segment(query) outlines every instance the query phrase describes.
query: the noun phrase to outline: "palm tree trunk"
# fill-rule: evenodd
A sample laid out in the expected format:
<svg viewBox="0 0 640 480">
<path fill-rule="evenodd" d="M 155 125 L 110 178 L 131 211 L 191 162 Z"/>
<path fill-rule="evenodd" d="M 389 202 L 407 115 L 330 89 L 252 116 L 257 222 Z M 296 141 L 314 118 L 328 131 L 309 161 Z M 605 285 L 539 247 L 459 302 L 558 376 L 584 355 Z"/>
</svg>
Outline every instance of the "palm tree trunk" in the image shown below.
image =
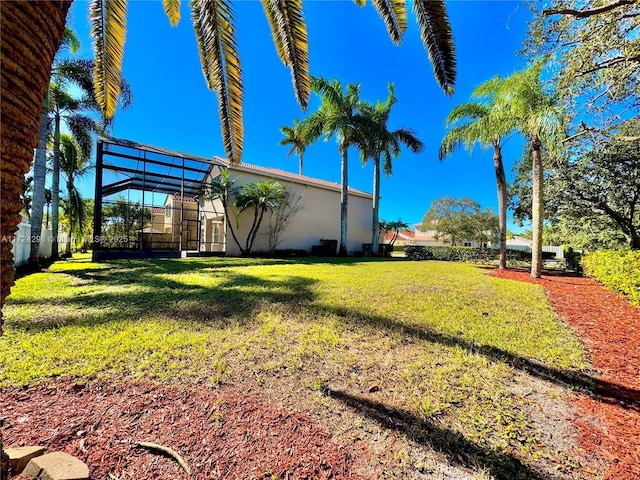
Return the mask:
<svg viewBox="0 0 640 480">
<path fill-rule="evenodd" d="M 0 236 L 1 240 L 0 255 L 0 312 L 13 284 L 14 270 L 12 242 L 20 220 L 21 202 L 15 200 L 20 198 L 22 180 L 33 160 L 33 150 L 37 144 L 39 117 L 49 81 L 53 59 L 62 39 L 67 11 L 71 0 L 38 2 L 24 1 L 0 2 L 0 29 L 2 33 L 0 52 L 2 62 L 0 87 L 2 91 L 0 128 L 2 132 L 2 140 L 0 149 L 1 167 L 0 194 Z M 0 335 L 2 332 L 2 319 L 0 315 Z"/>
<path fill-rule="evenodd" d="M 507 229 L 507 216 L 506 212 L 507 208 L 507 186 L 506 179 L 500 146 L 497 140 L 494 144 L 494 153 L 493 157 L 496 176 L 498 195 L 499 239 L 499 248 L 500 252 L 499 265 L 499 269 L 506 269 L 507 265 L 506 239 Z"/>
<path fill-rule="evenodd" d="M 301 152 L 299 155 L 299 173 L 302 177 L 303 173 L 303 155 Z"/>
<path fill-rule="evenodd" d="M 532 193 L 532 225 L 533 235 L 531 276 L 534 278 L 540 278 L 542 271 L 542 232 L 544 213 L 543 180 L 543 170 L 541 152 L 541 142 L 538 136 L 534 135 L 531 142 L 533 166 Z"/>
<path fill-rule="evenodd" d="M 375 256 L 379 254 L 379 233 L 380 229 L 379 224 L 379 208 L 380 174 L 380 160 L 379 156 L 373 159 L 374 171 L 373 196 L 372 223 L 372 255 Z"/>
<path fill-rule="evenodd" d="M 341 173 L 341 217 L 340 244 L 338 254 L 340 256 L 348 256 L 347 239 L 348 209 L 348 146 L 343 142 L 340 146 L 340 150 L 342 158 Z"/>
<path fill-rule="evenodd" d="M 55 119 L 53 148 L 52 171 L 52 242 L 52 251 L 51 258 L 56 260 L 59 256 L 58 251 L 59 206 L 60 180 L 60 123 L 61 121 L 59 112 L 56 111 Z"/>
<path fill-rule="evenodd" d="M 34 157 L 33 174 L 33 196 L 31 218 L 31 228 L 30 263 L 34 264 L 38 261 L 39 247 L 42 234 L 43 214 L 45 199 L 46 161 L 46 144 L 48 129 L 48 106 L 44 105 L 40 115 L 40 123 L 38 137 L 38 142 Z"/>
<path fill-rule="evenodd" d="M 70 228 L 68 235 L 68 240 L 66 243 L 65 251 L 65 255 L 68 257 L 71 257 L 72 255 L 71 249 L 72 239 L 72 231 Z"/>
</svg>

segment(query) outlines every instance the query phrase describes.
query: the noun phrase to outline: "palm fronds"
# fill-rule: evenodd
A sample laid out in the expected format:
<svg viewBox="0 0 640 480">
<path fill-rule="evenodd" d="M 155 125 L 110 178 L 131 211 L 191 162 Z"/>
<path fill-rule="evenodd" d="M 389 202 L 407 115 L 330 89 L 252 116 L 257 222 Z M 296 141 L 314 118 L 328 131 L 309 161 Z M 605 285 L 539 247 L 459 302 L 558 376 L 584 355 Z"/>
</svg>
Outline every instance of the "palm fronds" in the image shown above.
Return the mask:
<svg viewBox="0 0 640 480">
<path fill-rule="evenodd" d="M 445 6 L 444 0 L 414 0 L 413 7 L 420 31 L 421 38 L 433 67 L 436 80 L 445 93 L 452 95 L 456 77 L 456 63 L 453 36 Z"/>
<path fill-rule="evenodd" d="M 74 31 L 67 26 L 66 25 L 65 29 L 60 47 L 59 49 L 68 48 L 71 53 L 76 53 L 81 49 L 81 44 Z"/>
<path fill-rule="evenodd" d="M 291 69 L 292 77 L 296 98 L 302 109 L 306 110 L 310 94 L 310 81 L 309 77 L 307 28 L 304 18 L 301 0 L 261 0 L 269 23 L 277 52 L 283 63 Z"/>
<path fill-rule="evenodd" d="M 95 97 L 103 116 L 108 119 L 114 116 L 119 101 L 122 78 L 121 74 L 125 40 L 126 36 L 126 22 L 127 0 L 92 0 L 89 9 L 89 16 L 92 26 L 91 35 L 94 39 L 95 63 L 94 69 L 95 87 Z"/>
<path fill-rule="evenodd" d="M 445 125 L 450 126 L 464 119 L 479 119 L 484 117 L 489 114 L 489 110 L 487 106 L 476 102 L 468 102 L 463 104 L 460 104 L 454 107 L 445 120 Z"/>
<path fill-rule="evenodd" d="M 163 0 L 163 7 L 171 25 L 175 27 L 177 26 L 181 17 L 180 10 L 180 0 Z"/>
<path fill-rule="evenodd" d="M 234 17 L 230 2 L 223 0 L 192 0 L 191 4 L 194 27 L 199 50 L 202 68 L 208 88 L 217 93 L 219 104 L 219 112 L 221 123 L 223 143 L 228 158 L 233 162 L 239 162 L 242 155 L 243 135 L 242 101 L 243 95 L 242 75 L 235 32 L 233 24 Z"/>
<path fill-rule="evenodd" d="M 87 116 L 79 114 L 72 114 L 65 118 L 67 126 L 76 142 L 78 143 L 80 155 L 81 155 L 83 159 L 89 159 L 91 155 L 93 143 L 93 139 L 92 134 L 97 133 L 102 133 L 99 124 L 93 119 Z"/>
<path fill-rule="evenodd" d="M 407 10 L 405 0 L 373 0 L 371 1 L 383 20 L 388 33 L 393 43 L 399 45 L 406 30 L 407 26 Z"/>
</svg>

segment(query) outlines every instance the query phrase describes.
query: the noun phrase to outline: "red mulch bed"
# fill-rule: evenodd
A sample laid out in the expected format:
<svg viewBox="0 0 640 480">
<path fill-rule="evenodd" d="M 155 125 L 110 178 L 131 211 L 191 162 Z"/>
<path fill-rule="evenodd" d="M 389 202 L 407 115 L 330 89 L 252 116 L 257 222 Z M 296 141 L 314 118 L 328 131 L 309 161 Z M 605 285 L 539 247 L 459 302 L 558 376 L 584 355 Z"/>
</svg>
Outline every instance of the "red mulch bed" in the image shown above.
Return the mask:
<svg viewBox="0 0 640 480">
<path fill-rule="evenodd" d="M 92 381 L 85 385 L 57 382 L 24 390 L 16 390 L 0 394 L 3 416 L 8 417 L 4 429 L 4 446 L 43 445 L 50 451 L 66 451 L 88 464 L 92 480 L 133 479 L 138 480 L 168 478 L 175 479 L 188 478 L 174 459 L 137 446 L 135 442 L 152 442 L 169 447 L 178 452 L 191 469 L 193 479 L 223 478 L 228 479 L 265 479 L 272 474 L 281 479 L 355 479 L 362 478 L 352 471 L 354 459 L 368 458 L 366 450 L 355 445 L 345 447 L 336 442 L 306 414 L 287 412 L 273 405 L 257 391 L 249 392 L 236 388 L 209 389 L 205 388 L 189 389 L 140 383 L 136 384 L 106 385 L 102 382 Z"/>
<path fill-rule="evenodd" d="M 594 380 L 594 386 L 592 395 L 578 395 L 575 400 L 580 416 L 574 421 L 579 428 L 580 447 L 593 454 L 605 458 L 608 464 L 604 478 L 614 480 L 640 480 L 640 308 L 632 305 L 624 298 L 604 288 L 597 282 L 588 278 L 548 273 L 537 279 L 532 279 L 528 272 L 509 270 L 494 270 L 493 276 L 539 284 L 545 288 L 547 295 L 555 310 L 567 323 L 573 327 L 588 349 L 592 363 L 599 373 Z"/>
</svg>

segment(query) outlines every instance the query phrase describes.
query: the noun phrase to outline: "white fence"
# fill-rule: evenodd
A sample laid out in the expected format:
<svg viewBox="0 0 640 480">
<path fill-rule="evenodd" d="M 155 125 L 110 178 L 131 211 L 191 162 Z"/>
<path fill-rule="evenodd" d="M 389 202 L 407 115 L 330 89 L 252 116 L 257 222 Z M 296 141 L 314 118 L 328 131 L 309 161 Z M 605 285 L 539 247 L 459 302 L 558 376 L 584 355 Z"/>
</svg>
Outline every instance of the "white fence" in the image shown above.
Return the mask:
<svg viewBox="0 0 640 480">
<path fill-rule="evenodd" d="M 564 259 L 564 251 L 563 247 L 559 246 L 543 246 L 542 249 L 543 252 L 552 252 L 555 254 L 555 258 L 560 259 Z M 507 245 L 507 250 L 517 250 L 522 251 L 531 252 L 531 247 L 526 245 Z"/>
<path fill-rule="evenodd" d="M 13 247 L 12 251 L 14 258 L 14 266 L 18 267 L 27 263 L 30 255 L 31 229 L 31 225 L 26 223 L 20 223 L 19 228 L 13 241 Z M 52 250 L 52 230 L 43 228 L 41 234 L 41 241 L 39 249 L 39 254 L 47 258 L 51 256 Z M 59 253 L 63 253 L 66 248 L 66 244 L 68 240 L 67 235 L 60 232 L 58 236 L 58 247 Z"/>
</svg>

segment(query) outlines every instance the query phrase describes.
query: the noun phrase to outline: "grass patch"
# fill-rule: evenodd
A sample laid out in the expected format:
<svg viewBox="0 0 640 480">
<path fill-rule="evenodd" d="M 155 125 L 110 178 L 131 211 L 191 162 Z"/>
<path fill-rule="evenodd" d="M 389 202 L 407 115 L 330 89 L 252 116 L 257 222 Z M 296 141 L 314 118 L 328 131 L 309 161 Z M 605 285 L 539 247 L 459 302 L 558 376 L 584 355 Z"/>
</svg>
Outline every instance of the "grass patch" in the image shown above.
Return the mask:
<svg viewBox="0 0 640 480">
<path fill-rule="evenodd" d="M 541 366 L 552 371 L 576 370 L 585 367 L 583 347 L 567 326 L 553 313 L 540 286 L 495 279 L 481 269 L 463 264 L 399 261 L 391 259 L 272 260 L 209 258 L 91 262 L 87 256 L 54 264 L 49 272 L 20 277 L 5 308 L 6 332 L 0 339 L 0 388 L 33 384 L 55 377 L 81 378 L 143 378 L 182 383 L 265 382 L 318 397 L 336 387 L 353 392 L 379 391 L 377 398 L 387 408 L 405 412 L 427 429 L 434 429 L 447 447 L 437 447 L 453 456 L 457 448 L 473 451 L 474 458 L 464 462 L 497 474 L 504 469 L 526 479 L 527 469 L 515 467 L 501 455 L 505 449 L 518 451 L 525 458 L 544 456 L 544 448 L 526 413 L 530 403 L 511 388 L 515 370 L 531 371 Z M 326 409 L 331 405 L 326 398 L 319 403 Z"/>
</svg>

